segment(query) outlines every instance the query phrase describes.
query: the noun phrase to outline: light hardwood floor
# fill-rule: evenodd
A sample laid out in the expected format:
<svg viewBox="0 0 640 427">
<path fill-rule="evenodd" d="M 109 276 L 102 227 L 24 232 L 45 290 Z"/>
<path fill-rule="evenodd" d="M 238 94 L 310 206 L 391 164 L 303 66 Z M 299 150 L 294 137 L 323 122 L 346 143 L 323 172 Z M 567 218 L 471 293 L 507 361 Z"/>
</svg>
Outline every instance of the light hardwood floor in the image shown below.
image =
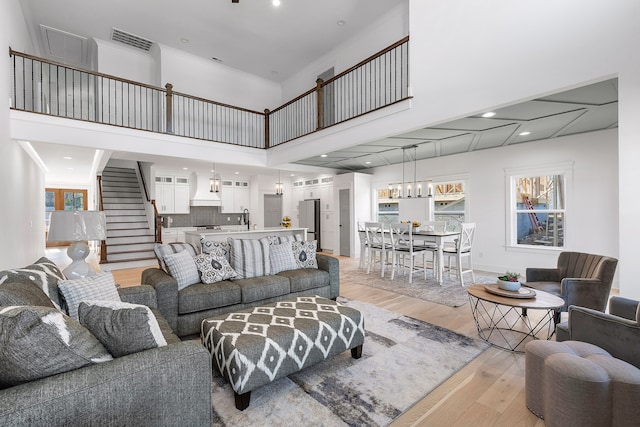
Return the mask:
<svg viewBox="0 0 640 427">
<path fill-rule="evenodd" d="M 525 405 L 524 384 L 524 355 L 491 347 L 439 386 L 390 425 L 394 427 L 417 426 L 471 426 L 475 427 L 492 426 L 545 426 L 544 422 L 528 411 Z M 362 301 L 444 327 L 474 338 L 478 337 L 475 324 L 468 304 L 455 308 L 445 306 L 391 292 L 352 283 L 342 279 L 341 284 L 341 296 Z M 112 271 L 117 283 L 123 286 L 139 285 L 143 267 Z M 357 265 L 358 259 L 339 257 L 342 267 L 349 265 Z M 55 254 L 47 253 L 54 260 Z M 90 258 L 89 262 L 95 265 L 95 261 Z"/>
</svg>

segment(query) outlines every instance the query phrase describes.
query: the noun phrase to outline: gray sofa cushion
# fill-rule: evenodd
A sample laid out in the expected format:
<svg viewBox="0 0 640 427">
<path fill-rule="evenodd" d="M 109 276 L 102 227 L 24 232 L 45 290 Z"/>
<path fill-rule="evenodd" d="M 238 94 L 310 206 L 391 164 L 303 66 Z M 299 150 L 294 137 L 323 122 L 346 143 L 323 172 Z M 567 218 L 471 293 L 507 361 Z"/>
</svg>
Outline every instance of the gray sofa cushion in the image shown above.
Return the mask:
<svg viewBox="0 0 640 427">
<path fill-rule="evenodd" d="M 241 294 L 241 290 L 236 281 L 224 281 L 211 284 L 199 283 L 188 287 L 178 292 L 178 313 L 183 314 L 197 312 L 219 307 L 236 304 L 240 303 L 242 299 Z"/>
<path fill-rule="evenodd" d="M 54 308 L 29 306 L 0 308 L 0 388 L 12 386 L 80 368 L 88 365 L 113 360 L 111 356 L 100 342 L 85 328 L 81 324 Z"/>
<path fill-rule="evenodd" d="M 298 292 L 325 286 L 329 284 L 329 274 L 327 271 L 310 268 L 305 269 L 301 269 L 281 272 L 277 274 L 290 280 L 290 284 L 291 292 Z"/>
<path fill-rule="evenodd" d="M 29 282 L 13 281 L 15 282 L 4 283 L 0 284 L 0 306 L 11 306 L 24 305 L 41 306 L 55 308 L 51 300 L 38 286 L 33 283 Z"/>
<path fill-rule="evenodd" d="M 23 268 L 7 270 L 0 272 L 0 282 L 4 285 L 14 282 L 25 282 L 32 283 L 40 288 L 51 300 L 55 308 L 61 308 L 61 303 L 58 292 L 58 281 L 65 279 L 64 275 L 56 265 L 46 257 L 42 257 L 32 264 Z"/>
<path fill-rule="evenodd" d="M 245 279 L 235 280 L 233 283 L 239 286 L 242 291 L 242 303 L 251 303 L 278 296 L 285 295 L 291 292 L 289 281 L 287 278 L 276 275 L 272 276 L 255 277 L 250 279 Z"/>
<path fill-rule="evenodd" d="M 80 323 L 88 329 L 105 347 L 114 357 L 119 357 L 153 348 L 166 346 L 167 344 L 160 327 L 151 309 L 143 305 L 106 301 L 88 301 L 80 303 L 78 311 Z"/>
</svg>

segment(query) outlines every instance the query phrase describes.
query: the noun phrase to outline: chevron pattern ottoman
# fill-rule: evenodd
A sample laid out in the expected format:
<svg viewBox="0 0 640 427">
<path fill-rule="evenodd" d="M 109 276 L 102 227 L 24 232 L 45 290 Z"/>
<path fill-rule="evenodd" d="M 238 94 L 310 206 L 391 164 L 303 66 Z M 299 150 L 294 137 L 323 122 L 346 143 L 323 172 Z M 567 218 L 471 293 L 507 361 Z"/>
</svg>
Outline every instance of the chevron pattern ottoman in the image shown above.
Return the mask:
<svg viewBox="0 0 640 427">
<path fill-rule="evenodd" d="M 213 364 L 233 387 L 237 409 L 244 410 L 249 406 L 251 390 L 291 374 L 349 349 L 353 358 L 360 359 L 365 335 L 363 316 L 359 311 L 331 300 L 319 297 L 297 297 L 297 298 L 205 319 L 201 325 L 201 340 L 212 355 Z"/>
</svg>

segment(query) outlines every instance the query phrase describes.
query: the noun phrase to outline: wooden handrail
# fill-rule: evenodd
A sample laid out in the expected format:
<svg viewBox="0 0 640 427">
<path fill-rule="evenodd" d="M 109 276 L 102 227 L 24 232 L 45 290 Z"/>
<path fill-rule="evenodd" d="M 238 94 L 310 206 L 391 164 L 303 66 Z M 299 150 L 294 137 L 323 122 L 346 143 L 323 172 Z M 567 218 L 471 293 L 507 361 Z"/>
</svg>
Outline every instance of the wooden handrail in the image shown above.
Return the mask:
<svg viewBox="0 0 640 427">
<path fill-rule="evenodd" d="M 181 92 L 172 91 L 173 95 L 179 96 L 197 101 L 216 105 L 222 107 L 228 108 L 259 115 L 263 115 L 266 113 L 253 110 L 235 106 L 228 104 L 223 103 L 196 96 L 180 93 Z"/>
<path fill-rule="evenodd" d="M 136 162 L 141 179 L 146 199 L 147 202 L 151 202 L 149 189 L 148 189 L 141 166 L 140 162 L 138 161 Z"/>
<path fill-rule="evenodd" d="M 146 88 L 165 92 L 164 88 L 154 86 L 143 83 L 130 80 L 112 75 L 72 66 L 58 62 L 52 61 L 25 53 L 15 51 L 9 48 L 9 52 L 10 56 L 17 56 L 22 57 L 44 63 L 62 67 L 72 70 L 87 73 L 95 76 L 107 78 L 119 81 L 125 83 Z"/>
<path fill-rule="evenodd" d="M 151 202 L 152 205 L 154 210 L 154 214 L 155 222 L 154 220 L 155 232 L 155 239 L 156 243 L 162 243 L 162 234 L 161 217 L 158 212 L 155 199 L 152 199 Z"/>
</svg>

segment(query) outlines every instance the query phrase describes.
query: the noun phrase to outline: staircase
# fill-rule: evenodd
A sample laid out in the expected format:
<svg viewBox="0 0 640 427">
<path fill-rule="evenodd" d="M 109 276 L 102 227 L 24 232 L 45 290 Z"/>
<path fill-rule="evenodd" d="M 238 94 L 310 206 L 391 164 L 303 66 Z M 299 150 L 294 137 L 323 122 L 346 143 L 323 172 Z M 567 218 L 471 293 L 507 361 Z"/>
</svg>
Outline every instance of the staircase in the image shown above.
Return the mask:
<svg viewBox="0 0 640 427">
<path fill-rule="evenodd" d="M 102 175 L 102 191 L 103 209 L 105 213 L 107 224 L 106 257 L 107 263 L 155 260 L 153 249 L 155 242 L 153 228 L 149 226 L 145 210 L 144 200 L 135 170 L 127 168 L 112 167 L 106 166 Z"/>
</svg>

